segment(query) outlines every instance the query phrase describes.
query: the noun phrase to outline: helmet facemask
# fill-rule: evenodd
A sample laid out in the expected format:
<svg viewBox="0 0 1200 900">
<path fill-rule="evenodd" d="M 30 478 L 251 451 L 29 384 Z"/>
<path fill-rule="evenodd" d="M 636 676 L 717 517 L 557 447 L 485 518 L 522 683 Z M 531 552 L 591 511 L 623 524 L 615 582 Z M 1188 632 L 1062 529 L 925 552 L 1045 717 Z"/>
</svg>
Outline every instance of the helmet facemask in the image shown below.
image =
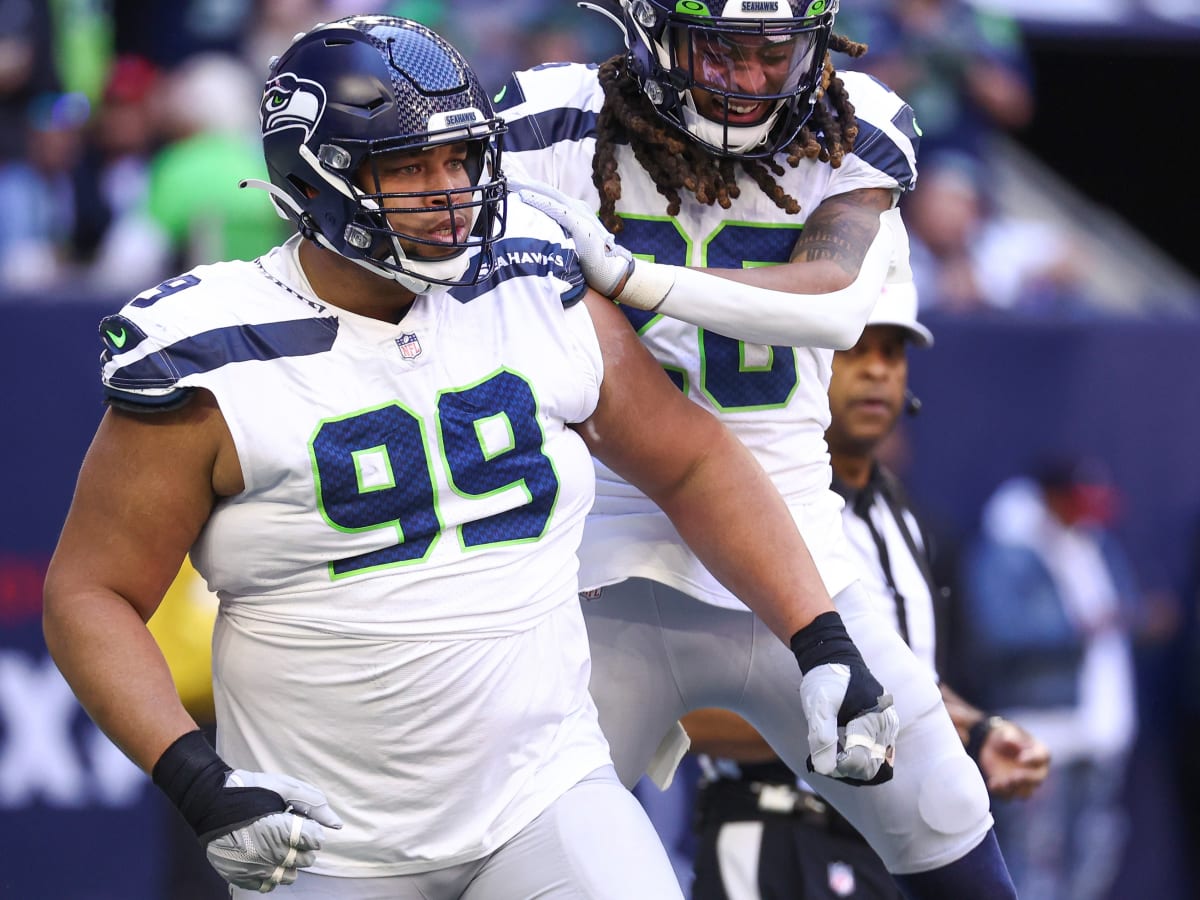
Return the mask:
<svg viewBox="0 0 1200 900">
<path fill-rule="evenodd" d="M 770 5 L 781 14 L 767 19 L 762 12 L 740 13 L 745 4 L 736 4 L 737 15 L 719 16 L 679 13 L 687 5 L 699 9 L 735 7 L 735 3 L 677 4 L 670 6 L 649 0 L 624 0 L 624 9 L 630 64 L 651 104 L 659 115 L 717 155 L 750 158 L 771 156 L 791 142 L 809 117 L 820 94 L 821 78 L 837 3 L 818 0 L 808 3 L 803 18 L 787 15 L 794 10 L 785 0 Z"/>
<path fill-rule="evenodd" d="M 348 150 L 350 158 L 362 161 L 352 170 L 357 177 L 344 176 L 357 208 L 343 232 L 345 248 L 338 250 L 368 269 L 424 292 L 435 286 L 474 284 L 490 273 L 493 264 L 492 243 L 504 235 L 507 203 L 506 179 L 500 174 L 501 137 L 469 139 L 461 127 L 431 134 L 417 147 L 408 140 L 367 142 L 365 150 L 351 147 L 322 148 L 325 168 L 333 150 Z M 470 181 L 466 186 L 426 191 L 385 192 L 378 164 L 387 154 L 428 151 L 435 147 L 466 143 L 465 167 Z M 406 231 L 403 224 L 395 224 L 389 216 L 415 216 L 424 224 L 441 216 L 449 224 L 456 220 L 462 227 L 449 229 L 445 239 L 432 240 L 424 231 Z"/>
</svg>

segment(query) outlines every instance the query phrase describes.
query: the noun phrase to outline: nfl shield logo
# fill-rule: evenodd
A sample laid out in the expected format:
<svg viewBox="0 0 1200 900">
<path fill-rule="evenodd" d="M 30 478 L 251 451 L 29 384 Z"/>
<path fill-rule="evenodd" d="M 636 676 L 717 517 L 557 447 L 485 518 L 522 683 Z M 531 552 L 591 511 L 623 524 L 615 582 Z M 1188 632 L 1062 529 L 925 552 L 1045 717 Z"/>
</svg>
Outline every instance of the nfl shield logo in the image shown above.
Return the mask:
<svg viewBox="0 0 1200 900">
<path fill-rule="evenodd" d="M 849 864 L 842 862 L 833 862 L 828 865 L 828 882 L 833 894 L 839 897 L 848 897 L 854 893 L 856 885 L 854 871 Z"/>
<path fill-rule="evenodd" d="M 422 349 L 416 334 L 412 333 L 405 333 L 396 338 L 396 343 L 402 355 L 405 359 L 414 359 L 421 355 Z"/>
</svg>

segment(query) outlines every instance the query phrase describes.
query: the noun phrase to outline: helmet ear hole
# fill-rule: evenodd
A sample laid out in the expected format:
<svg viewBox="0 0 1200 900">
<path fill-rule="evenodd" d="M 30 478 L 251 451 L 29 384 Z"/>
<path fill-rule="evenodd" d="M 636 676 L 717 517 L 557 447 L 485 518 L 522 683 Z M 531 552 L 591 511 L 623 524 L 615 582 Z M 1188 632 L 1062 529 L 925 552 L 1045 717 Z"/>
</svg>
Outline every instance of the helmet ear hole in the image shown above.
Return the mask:
<svg viewBox="0 0 1200 900">
<path fill-rule="evenodd" d="M 315 198 L 318 194 L 318 189 L 309 183 L 304 181 L 292 173 L 287 176 L 287 180 L 293 187 L 296 192 L 309 199 Z"/>
</svg>

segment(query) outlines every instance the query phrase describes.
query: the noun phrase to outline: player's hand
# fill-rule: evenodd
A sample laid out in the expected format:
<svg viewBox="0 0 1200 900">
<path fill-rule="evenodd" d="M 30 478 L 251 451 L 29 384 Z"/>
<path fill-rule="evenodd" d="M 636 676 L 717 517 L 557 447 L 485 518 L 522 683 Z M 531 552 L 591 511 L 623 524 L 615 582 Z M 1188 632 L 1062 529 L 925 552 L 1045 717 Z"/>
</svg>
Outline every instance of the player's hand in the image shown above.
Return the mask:
<svg viewBox="0 0 1200 900">
<path fill-rule="evenodd" d="M 616 238 L 602 224 L 594 211 L 586 203 L 567 196 L 549 185 L 538 182 L 520 182 L 510 178 L 509 185 L 525 203 L 543 212 L 555 221 L 568 233 L 575 243 L 582 271 L 589 285 L 604 296 L 615 299 L 635 266 L 632 254 L 616 242 Z"/>
<path fill-rule="evenodd" d="M 212 865 L 228 882 L 245 889 L 267 892 L 279 884 L 295 882 L 298 869 L 312 865 L 323 838 L 323 826 L 339 829 L 343 825 L 320 790 L 309 784 L 284 775 L 232 770 L 217 754 L 200 730 L 184 734 L 167 748 L 152 769 L 153 781 L 180 811 L 196 833 Z"/>
<path fill-rule="evenodd" d="M 341 829 L 342 823 L 329 806 L 323 793 L 307 783 L 282 775 L 235 770 L 226 777 L 226 788 L 261 788 L 278 795 L 283 802 L 285 811 L 259 817 L 209 841 L 205 850 L 209 861 L 226 881 L 244 889 L 268 892 L 280 884 L 291 884 L 297 879 L 298 869 L 313 865 L 324 836 L 322 825 Z"/>
<path fill-rule="evenodd" d="M 1027 798 L 1047 777 L 1050 764 L 1050 752 L 1044 744 L 1020 726 L 1006 719 L 1001 719 L 989 729 L 979 753 L 979 763 L 990 793 L 1002 799 Z"/>
<path fill-rule="evenodd" d="M 809 770 L 856 785 L 881 784 L 893 776 L 894 747 L 899 727 L 899 717 L 888 694 L 870 672 L 836 612 L 823 613 L 793 636 L 790 643 L 803 674 L 800 690 L 809 728 Z"/>
</svg>

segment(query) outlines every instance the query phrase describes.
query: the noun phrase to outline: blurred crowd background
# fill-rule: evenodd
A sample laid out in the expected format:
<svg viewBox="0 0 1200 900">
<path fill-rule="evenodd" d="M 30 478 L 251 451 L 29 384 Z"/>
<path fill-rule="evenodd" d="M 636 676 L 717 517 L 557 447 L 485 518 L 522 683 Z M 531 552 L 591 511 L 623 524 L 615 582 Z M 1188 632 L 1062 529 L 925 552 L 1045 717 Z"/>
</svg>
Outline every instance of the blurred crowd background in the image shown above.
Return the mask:
<svg viewBox="0 0 1200 900">
<path fill-rule="evenodd" d="M 953 681 L 974 702 L 1040 728 L 1073 788 L 1018 809 L 997 808 L 1011 858 L 1055 885 L 1064 867 L 1087 870 L 1068 894 L 1048 886 L 1044 900 L 1121 900 L 1145 894 L 1168 900 L 1195 897 L 1200 855 L 1200 781 L 1190 752 L 1200 734 L 1200 467 L 1200 263 L 1191 211 L 1199 199 L 1191 140 L 1200 81 L 1200 0 L 843 0 L 836 30 L 871 46 L 865 58 L 835 65 L 869 70 L 913 105 L 922 131 L 918 188 L 903 200 L 923 318 L 938 336 L 936 349 L 913 360 L 911 380 L 925 407 L 896 434 L 888 455 L 940 536 L 953 611 L 944 640 Z M 266 178 L 257 137 L 258 98 L 269 60 L 310 25 L 351 13 L 380 12 L 416 17 L 459 45 L 493 91 L 510 71 L 548 61 L 598 61 L 622 49 L 616 27 L 561 0 L 0 0 L 0 310 L 7 332 L 0 536 L 0 893 L 0 897 L 147 900 L 213 896 L 203 874 L 186 875 L 194 859 L 173 860 L 172 813 L 78 710 L 40 643 L 40 582 L 89 437 L 100 414 L 95 325 L 130 296 L 200 262 L 256 256 L 286 236 L 264 193 L 237 189 L 240 178 Z M 204 717 L 205 627 L 212 599 L 184 577 L 179 621 L 159 624 L 164 644 L 192 666 L 198 716 Z M 670 797 L 641 791 L 686 872 L 689 849 L 687 765 Z"/>
<path fill-rule="evenodd" d="M 905 204 L 923 308 L 959 312 L 1098 314 L 1192 309 L 1198 274 L 1182 222 L 1186 192 L 1169 185 L 1187 166 L 1171 96 L 1195 82 L 1197 0 L 1154 0 L 1117 4 L 1103 0 L 1064 0 L 1028 6 L 1041 18 L 1017 20 L 994 3 L 1023 9 L 1023 0 L 845 0 L 839 30 L 871 46 L 858 64 L 894 88 L 915 107 L 922 130 L 921 187 Z M 0 288 L 7 292 L 130 293 L 201 261 L 253 256 L 279 239 L 282 227 L 263 198 L 237 189 L 237 179 L 264 171 L 256 143 L 257 97 L 270 57 L 311 24 L 351 12 L 377 11 L 408 15 L 445 32 L 475 63 L 487 87 L 499 87 L 512 69 L 554 60 L 598 61 L 621 48 L 617 29 L 569 0 L 185 0 L 171 5 L 144 0 L 0 0 Z M 1089 38 L 1080 22 L 1110 26 Z M 1051 18 L 1057 5 L 1068 19 Z"/>
</svg>

